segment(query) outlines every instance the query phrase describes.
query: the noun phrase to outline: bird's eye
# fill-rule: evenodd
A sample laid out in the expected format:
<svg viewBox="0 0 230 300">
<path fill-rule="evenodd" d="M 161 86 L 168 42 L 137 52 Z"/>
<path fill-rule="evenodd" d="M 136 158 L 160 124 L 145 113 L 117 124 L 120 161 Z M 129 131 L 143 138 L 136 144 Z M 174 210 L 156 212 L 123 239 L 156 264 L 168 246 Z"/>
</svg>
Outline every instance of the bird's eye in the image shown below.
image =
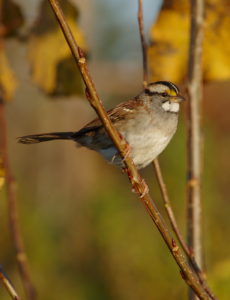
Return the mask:
<svg viewBox="0 0 230 300">
<path fill-rule="evenodd" d="M 163 93 L 162 94 L 163 97 L 167 97 L 169 95 L 165 92 Z"/>
</svg>

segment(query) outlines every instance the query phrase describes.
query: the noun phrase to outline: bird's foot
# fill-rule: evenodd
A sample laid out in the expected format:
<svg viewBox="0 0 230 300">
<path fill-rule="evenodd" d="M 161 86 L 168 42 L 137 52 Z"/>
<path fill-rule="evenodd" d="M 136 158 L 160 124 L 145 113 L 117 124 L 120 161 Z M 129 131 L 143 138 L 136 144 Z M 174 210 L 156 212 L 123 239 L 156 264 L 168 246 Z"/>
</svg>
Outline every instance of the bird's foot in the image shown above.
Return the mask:
<svg viewBox="0 0 230 300">
<path fill-rule="evenodd" d="M 142 179 L 141 183 L 144 187 L 143 192 L 141 192 L 140 197 L 141 198 L 142 198 L 147 194 L 149 193 L 149 188 L 144 179 Z"/>
</svg>

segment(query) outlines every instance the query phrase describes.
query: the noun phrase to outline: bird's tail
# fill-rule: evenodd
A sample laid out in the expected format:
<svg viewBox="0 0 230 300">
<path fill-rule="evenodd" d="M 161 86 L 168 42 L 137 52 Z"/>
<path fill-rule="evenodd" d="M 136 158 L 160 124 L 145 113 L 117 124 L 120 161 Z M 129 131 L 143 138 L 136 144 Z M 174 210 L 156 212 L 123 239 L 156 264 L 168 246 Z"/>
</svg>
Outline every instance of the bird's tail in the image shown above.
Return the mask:
<svg viewBox="0 0 230 300">
<path fill-rule="evenodd" d="M 37 143 L 54 140 L 69 140 L 73 139 L 73 135 L 77 132 L 53 132 L 51 133 L 39 134 L 23 136 L 24 137 L 19 137 L 18 140 L 19 143 L 28 144 L 32 144 Z"/>
</svg>

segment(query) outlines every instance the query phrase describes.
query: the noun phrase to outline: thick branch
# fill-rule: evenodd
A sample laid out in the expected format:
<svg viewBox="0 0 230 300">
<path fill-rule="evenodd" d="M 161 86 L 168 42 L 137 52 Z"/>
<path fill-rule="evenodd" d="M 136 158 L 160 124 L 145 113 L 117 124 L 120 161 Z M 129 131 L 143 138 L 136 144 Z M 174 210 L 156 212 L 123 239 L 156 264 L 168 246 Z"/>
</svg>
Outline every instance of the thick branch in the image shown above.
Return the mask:
<svg viewBox="0 0 230 300">
<path fill-rule="evenodd" d="M 126 153 L 126 143 L 120 137 L 118 132 L 116 131 L 106 113 L 101 101 L 98 96 L 91 78 L 88 71 L 85 58 L 82 52 L 79 48 L 66 22 L 62 12 L 58 4 L 57 0 L 49 0 L 49 1 L 61 27 L 65 37 L 69 45 L 87 88 L 89 95 L 88 99 L 100 118 L 104 126 L 115 145 L 124 159 L 124 164 L 125 162 L 128 171 L 129 177 L 134 189 L 139 195 L 149 214 L 162 236 L 176 262 L 180 268 L 183 277 L 186 282 L 194 291 L 198 295 L 200 299 L 209 299 L 209 298 L 206 292 L 203 288 L 198 279 L 187 263 L 180 249 L 170 235 L 167 227 L 150 195 L 146 191 L 146 185 L 138 172 L 131 159 Z"/>
<path fill-rule="evenodd" d="M 201 121 L 200 123 L 201 113 L 202 87 L 202 49 L 203 39 L 204 5 L 203 0 L 191 0 L 191 35 L 189 57 L 188 91 L 189 99 L 189 106 L 188 123 L 189 127 L 188 138 L 188 240 L 189 246 L 193 251 L 199 265 L 202 267 L 202 247 L 201 224 L 201 197 L 200 193 L 201 179 L 201 147 L 202 143 L 201 134 Z"/>
</svg>

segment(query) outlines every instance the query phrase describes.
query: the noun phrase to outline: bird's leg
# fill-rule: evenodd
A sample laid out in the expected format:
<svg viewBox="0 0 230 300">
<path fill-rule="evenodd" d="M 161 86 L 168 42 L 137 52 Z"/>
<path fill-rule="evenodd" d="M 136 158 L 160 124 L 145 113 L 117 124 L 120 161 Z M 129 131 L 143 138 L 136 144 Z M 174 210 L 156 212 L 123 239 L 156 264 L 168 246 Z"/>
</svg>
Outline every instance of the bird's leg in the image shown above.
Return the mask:
<svg viewBox="0 0 230 300">
<path fill-rule="evenodd" d="M 142 198 L 149 192 L 149 188 L 144 179 L 141 180 L 141 184 L 144 188 L 143 191 L 140 191 L 134 188 L 133 186 L 132 191 L 133 192 L 137 194 L 139 194 L 140 198 Z"/>
<path fill-rule="evenodd" d="M 132 177 L 132 176 L 129 171 L 129 169 L 125 166 L 123 167 L 122 168 L 122 172 L 123 174 L 127 174 L 130 180 Z"/>
<path fill-rule="evenodd" d="M 148 192 L 149 194 L 149 188 L 144 179 L 142 179 L 141 183 L 144 187 L 144 189 L 142 193 L 140 194 L 140 198 L 143 198 Z"/>
<path fill-rule="evenodd" d="M 149 191 L 148 185 L 145 182 L 143 178 L 141 181 L 141 185 L 144 187 L 142 192 L 139 191 L 133 187 L 132 192 L 139 194 L 142 199 Z M 127 142 L 126 140 L 125 150 L 125 154 L 123 158 L 122 162 L 129 156 L 131 152 L 131 147 Z M 130 173 L 128 168 L 127 167 L 123 167 L 122 170 L 122 172 L 127 174 L 131 182 L 131 183 L 135 185 L 132 174 Z M 122 134 L 120 132 L 119 134 L 121 139 L 124 140 L 125 140 Z"/>
<path fill-rule="evenodd" d="M 144 179 L 142 179 L 141 182 L 141 186 L 143 186 L 144 187 L 142 192 L 137 189 L 134 187 L 132 188 L 132 192 L 133 192 L 140 195 L 140 198 L 142 198 L 149 192 L 149 188 Z M 130 173 L 128 168 L 124 167 L 122 169 L 123 175 L 125 172 L 128 176 L 132 184 L 133 183 L 135 186 L 135 183 L 133 181 L 133 177 L 131 173 Z"/>
</svg>

